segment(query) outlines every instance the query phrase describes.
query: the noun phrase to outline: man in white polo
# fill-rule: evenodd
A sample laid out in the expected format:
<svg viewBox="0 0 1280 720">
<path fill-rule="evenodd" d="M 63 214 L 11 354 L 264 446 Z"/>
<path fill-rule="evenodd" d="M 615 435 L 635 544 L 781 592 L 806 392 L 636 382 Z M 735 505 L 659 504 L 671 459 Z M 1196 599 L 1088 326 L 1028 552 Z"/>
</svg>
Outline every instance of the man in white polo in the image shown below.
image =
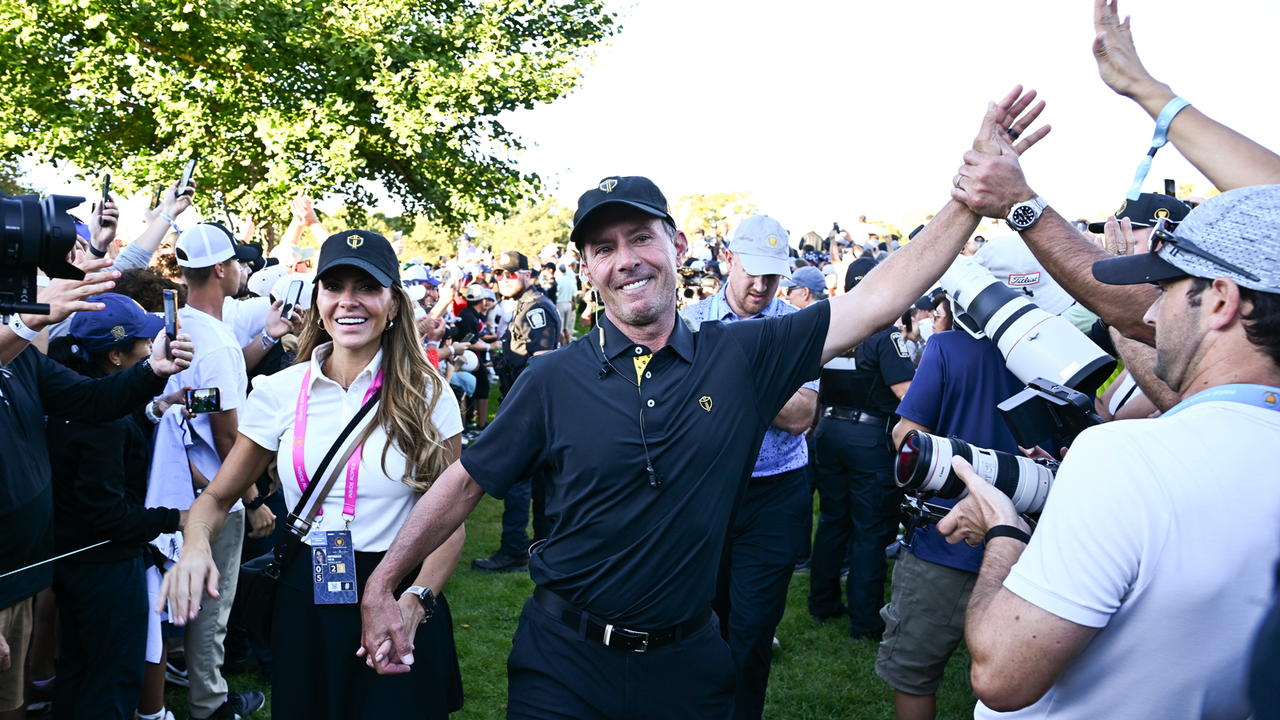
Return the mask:
<svg viewBox="0 0 1280 720">
<path fill-rule="evenodd" d="M 970 492 L 937 527 L 952 542 L 987 542 L 984 560 L 968 606 L 965 625 L 978 718 L 1133 718 L 1245 720 L 1252 712 L 1246 693 L 1247 661 L 1257 628 L 1272 601 L 1276 563 L 1280 555 L 1280 487 L 1273 457 L 1280 437 L 1280 185 L 1245 187 L 1216 196 L 1192 211 L 1174 232 L 1154 231 L 1150 253 L 1100 260 L 1091 267 L 1096 280 L 1111 285 L 1157 284 L 1160 293 L 1143 320 L 1156 331 L 1156 373 L 1182 400 L 1158 419 L 1127 420 L 1090 428 L 1077 438 L 1059 470 L 1033 537 L 1006 497 L 960 462 L 955 463 Z"/>
</svg>

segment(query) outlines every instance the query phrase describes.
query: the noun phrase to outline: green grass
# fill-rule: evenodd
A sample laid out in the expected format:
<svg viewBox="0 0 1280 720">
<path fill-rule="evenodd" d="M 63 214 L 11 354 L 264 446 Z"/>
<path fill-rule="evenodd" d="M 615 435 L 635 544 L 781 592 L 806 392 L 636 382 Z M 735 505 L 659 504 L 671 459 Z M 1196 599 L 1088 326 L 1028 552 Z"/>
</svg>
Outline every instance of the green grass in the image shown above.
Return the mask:
<svg viewBox="0 0 1280 720">
<path fill-rule="evenodd" d="M 877 643 L 849 639 L 847 621 L 841 619 L 818 624 L 807 613 L 808 576 L 796 575 L 790 584 L 786 611 L 776 634 L 783 648 L 773 659 L 764 717 L 773 720 L 876 720 L 893 718 L 893 690 L 874 674 Z M 455 624 L 454 630 L 466 697 L 464 708 L 452 717 L 461 720 L 500 720 L 506 716 L 506 661 L 519 614 L 534 587 L 527 573 L 492 575 L 470 569 L 472 558 L 487 557 L 500 545 L 502 502 L 486 496 L 466 523 L 467 536 L 463 557 L 446 590 Z M 939 719 L 971 718 L 975 702 L 968 679 L 969 657 L 963 643 L 949 664 L 939 696 Z M 260 690 L 268 695 L 268 706 L 253 718 L 269 718 L 270 688 L 253 672 L 231 680 L 232 691 Z M 186 717 L 186 689 L 169 688 L 166 703 L 179 719 Z M 491 395 L 491 413 L 497 408 L 497 385 Z"/>
<path fill-rule="evenodd" d="M 817 624 L 807 613 L 808 576 L 796 575 L 790 585 L 786 613 L 776 633 L 783 650 L 774 656 L 764 717 L 779 720 L 874 720 L 893 718 L 892 691 L 874 672 L 877 643 L 850 640 L 846 620 Z M 459 719 L 504 719 L 506 698 L 506 661 L 521 607 L 534 588 L 527 573 L 492 575 L 471 570 L 470 559 L 488 556 L 500 545 L 502 502 L 485 497 L 467 523 L 467 540 L 462 561 L 446 588 L 454 620 L 455 637 L 461 665 L 466 700 L 463 710 L 452 717 Z M 962 644 L 949 665 L 939 697 L 939 719 L 972 718 L 974 701 L 968 680 L 968 655 Z M 233 691 L 256 689 L 270 695 L 270 688 L 251 672 L 230 681 Z M 186 717 L 185 689 L 169 688 L 167 705 L 180 718 Z M 270 718 L 269 707 L 253 717 Z"/>
</svg>

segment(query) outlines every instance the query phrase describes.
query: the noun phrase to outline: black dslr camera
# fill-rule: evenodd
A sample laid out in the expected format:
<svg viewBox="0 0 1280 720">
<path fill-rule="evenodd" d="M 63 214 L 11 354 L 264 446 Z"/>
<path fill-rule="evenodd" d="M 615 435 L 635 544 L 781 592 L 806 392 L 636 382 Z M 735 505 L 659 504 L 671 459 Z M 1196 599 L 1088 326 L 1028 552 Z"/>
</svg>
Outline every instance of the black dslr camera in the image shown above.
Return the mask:
<svg viewBox="0 0 1280 720">
<path fill-rule="evenodd" d="M 75 220 L 66 212 L 84 202 L 83 198 L 53 195 L 42 199 L 33 195 L 13 197 L 0 193 L 0 213 L 3 217 L 3 226 L 0 230 L 0 315 L 7 316 L 17 313 L 48 314 L 51 308 L 46 304 L 37 303 L 36 269 L 41 268 L 50 278 L 83 279 L 84 273 L 66 260 L 75 246 L 76 235 Z"/>
</svg>

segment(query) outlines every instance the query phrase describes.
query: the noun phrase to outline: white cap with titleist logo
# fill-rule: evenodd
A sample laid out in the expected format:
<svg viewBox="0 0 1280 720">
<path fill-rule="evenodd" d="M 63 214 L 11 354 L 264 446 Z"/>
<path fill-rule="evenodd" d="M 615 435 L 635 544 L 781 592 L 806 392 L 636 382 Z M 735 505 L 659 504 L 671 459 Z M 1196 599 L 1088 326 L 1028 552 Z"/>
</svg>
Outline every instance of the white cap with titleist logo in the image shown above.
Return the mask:
<svg viewBox="0 0 1280 720">
<path fill-rule="evenodd" d="M 974 256 L 974 260 L 984 267 L 991 275 L 1012 289 L 1024 292 L 1037 306 L 1053 315 L 1059 315 L 1073 304 L 1074 300 L 1042 267 L 1020 236 L 1010 235 L 990 239 Z"/>
<path fill-rule="evenodd" d="M 779 275 L 788 278 L 792 277 L 788 251 L 788 233 L 778 221 L 766 215 L 753 215 L 740 222 L 727 248 L 737 255 L 744 270 L 752 276 Z"/>
</svg>

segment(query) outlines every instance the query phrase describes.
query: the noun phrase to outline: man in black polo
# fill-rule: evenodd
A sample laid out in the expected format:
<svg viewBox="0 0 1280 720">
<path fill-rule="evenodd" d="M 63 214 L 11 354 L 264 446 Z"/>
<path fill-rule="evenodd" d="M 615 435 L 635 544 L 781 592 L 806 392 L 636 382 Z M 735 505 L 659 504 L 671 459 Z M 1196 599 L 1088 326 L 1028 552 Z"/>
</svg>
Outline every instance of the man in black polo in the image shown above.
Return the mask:
<svg viewBox="0 0 1280 720">
<path fill-rule="evenodd" d="M 767 428 L 802 383 L 817 378 L 822 364 L 890 324 L 944 272 L 979 220 L 961 204 L 949 202 L 926 231 L 849 293 L 782 317 L 727 324 L 706 322 L 695 335 L 677 316 L 677 268 L 687 249 L 686 237 L 675 228 L 662 193 L 645 177 L 608 177 L 580 198 L 571 240 L 582 250 L 585 271 L 605 308 L 594 331 L 560 351 L 532 360 L 495 421 L 495 431 L 482 435 L 461 460 L 445 471 L 421 500 L 365 588 L 362 644 L 379 673 L 407 672 L 414 658 L 392 592 L 399 580 L 457 528 L 486 492 L 502 498 L 518 480 L 544 470 L 549 480 L 547 511 L 553 524 L 548 540 L 531 556 L 530 573 L 538 588 L 524 607 L 509 660 L 508 718 L 725 718 L 732 712 L 735 668 L 709 608 L 715 589 L 716 569 L 735 508 L 741 500 Z"/>
<path fill-rule="evenodd" d="M 822 368 L 820 398 L 822 409 L 815 433 L 817 486 L 820 498 L 820 519 L 811 557 L 809 611 L 819 622 L 848 612 L 853 639 L 880 638 L 885 626 L 880 616 L 887 572 L 885 550 L 895 539 L 903 494 L 893 478 L 894 454 L 890 446 L 891 419 L 916 372 L 901 332 L 895 326 L 872 335 L 855 349 L 831 360 Z M 849 266 L 850 289 L 857 286 L 876 265 L 876 261 L 864 256 Z M 846 589 L 848 604 L 841 606 L 840 571 L 846 555 L 850 561 Z"/>
<path fill-rule="evenodd" d="M 517 302 L 512 317 L 502 338 L 503 350 L 497 366 L 501 392 L 506 397 L 531 358 L 556 349 L 560 332 L 559 314 L 553 302 L 532 282 L 526 256 L 516 251 L 508 251 L 501 254 L 495 262 L 494 272 L 500 294 Z M 545 539 L 549 530 L 545 507 L 545 489 L 542 472 L 536 472 L 531 476 L 513 485 L 504 499 L 503 530 L 500 548 L 491 557 L 472 559 L 472 568 L 483 572 L 500 573 L 524 570 L 529 564 L 527 527 L 532 499 L 535 542 Z"/>
</svg>

